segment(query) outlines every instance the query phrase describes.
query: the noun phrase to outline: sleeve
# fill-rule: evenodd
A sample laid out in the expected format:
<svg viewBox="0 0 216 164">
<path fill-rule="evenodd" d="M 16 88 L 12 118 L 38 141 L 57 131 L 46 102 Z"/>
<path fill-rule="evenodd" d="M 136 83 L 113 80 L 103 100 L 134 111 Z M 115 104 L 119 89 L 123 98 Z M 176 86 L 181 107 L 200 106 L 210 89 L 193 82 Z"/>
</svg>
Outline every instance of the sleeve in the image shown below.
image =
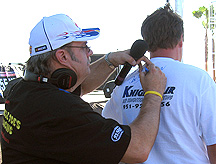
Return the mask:
<svg viewBox="0 0 216 164">
<path fill-rule="evenodd" d="M 118 123 L 123 124 L 121 109 L 122 108 L 121 105 L 121 97 L 120 93 L 123 93 L 120 91 L 120 87 L 116 87 L 114 90 L 110 99 L 106 104 L 103 110 L 102 111 L 102 116 L 106 118 L 111 118 L 117 121 Z"/>
<path fill-rule="evenodd" d="M 216 102 L 216 86 L 214 82 L 213 83 L 213 84 L 208 87 L 206 91 L 203 94 L 201 98 L 202 98 L 201 105 L 201 111 L 200 120 L 202 135 L 206 144 L 207 145 L 211 145 L 216 144 Z"/>
</svg>

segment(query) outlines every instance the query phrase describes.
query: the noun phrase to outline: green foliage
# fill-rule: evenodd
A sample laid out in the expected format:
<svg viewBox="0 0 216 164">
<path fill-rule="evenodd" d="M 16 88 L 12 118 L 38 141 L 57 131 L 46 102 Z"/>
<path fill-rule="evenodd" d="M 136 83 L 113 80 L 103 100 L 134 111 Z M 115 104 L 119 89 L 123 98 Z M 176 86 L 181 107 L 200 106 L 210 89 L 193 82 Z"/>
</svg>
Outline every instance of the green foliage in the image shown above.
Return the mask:
<svg viewBox="0 0 216 164">
<path fill-rule="evenodd" d="M 199 11 L 194 11 L 192 12 L 193 16 L 199 19 L 203 14 L 202 12 L 198 10 Z"/>
<path fill-rule="evenodd" d="M 194 11 L 192 12 L 193 16 L 199 19 L 200 18 L 204 16 L 204 21 L 202 21 L 202 24 L 205 29 L 208 29 L 209 17 L 209 13 L 208 8 L 207 8 L 204 6 L 203 6 L 198 9 L 200 10 Z"/>
</svg>

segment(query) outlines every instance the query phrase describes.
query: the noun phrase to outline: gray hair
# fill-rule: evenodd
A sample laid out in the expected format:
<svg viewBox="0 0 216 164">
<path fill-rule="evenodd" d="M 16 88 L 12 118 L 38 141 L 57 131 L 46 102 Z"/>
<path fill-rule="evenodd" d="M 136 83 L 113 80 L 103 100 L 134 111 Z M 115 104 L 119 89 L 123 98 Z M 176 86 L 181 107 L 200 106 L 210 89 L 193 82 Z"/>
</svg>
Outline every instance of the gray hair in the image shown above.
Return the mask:
<svg viewBox="0 0 216 164">
<path fill-rule="evenodd" d="M 58 49 L 65 49 L 70 55 L 72 60 L 77 61 L 79 61 L 74 55 L 72 51 L 68 48 L 67 49 L 67 45 L 65 45 L 55 50 L 51 51 L 41 54 L 33 56 L 31 56 L 27 62 L 26 66 L 26 70 L 27 70 L 33 73 L 40 75 L 47 76 L 51 74 L 51 61 L 53 60 L 58 62 L 58 59 L 56 57 L 56 53 Z"/>
<path fill-rule="evenodd" d="M 57 59 L 55 55 L 56 54 L 56 50 L 52 51 L 45 53 L 33 56 L 31 56 L 27 62 L 26 66 L 26 70 L 30 71 L 31 72 L 39 75 L 48 76 L 51 72 L 50 66 L 51 64 L 51 60 L 53 59 L 57 61 Z"/>
</svg>

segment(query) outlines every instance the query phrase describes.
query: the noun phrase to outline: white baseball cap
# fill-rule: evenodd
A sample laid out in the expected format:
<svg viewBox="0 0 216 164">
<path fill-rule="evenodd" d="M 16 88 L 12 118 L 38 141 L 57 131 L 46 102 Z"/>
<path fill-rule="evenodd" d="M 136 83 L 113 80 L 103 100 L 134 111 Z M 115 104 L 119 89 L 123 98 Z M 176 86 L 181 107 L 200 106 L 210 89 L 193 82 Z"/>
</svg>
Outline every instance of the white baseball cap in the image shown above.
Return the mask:
<svg viewBox="0 0 216 164">
<path fill-rule="evenodd" d="M 30 34 L 29 44 L 30 46 L 30 56 L 32 56 L 40 54 L 54 50 L 60 47 L 73 41 L 85 41 L 94 39 L 98 37 L 100 33 L 100 29 L 98 28 L 80 29 L 77 25 L 70 17 L 64 14 L 59 14 L 48 17 L 44 17 L 32 30 Z"/>
</svg>

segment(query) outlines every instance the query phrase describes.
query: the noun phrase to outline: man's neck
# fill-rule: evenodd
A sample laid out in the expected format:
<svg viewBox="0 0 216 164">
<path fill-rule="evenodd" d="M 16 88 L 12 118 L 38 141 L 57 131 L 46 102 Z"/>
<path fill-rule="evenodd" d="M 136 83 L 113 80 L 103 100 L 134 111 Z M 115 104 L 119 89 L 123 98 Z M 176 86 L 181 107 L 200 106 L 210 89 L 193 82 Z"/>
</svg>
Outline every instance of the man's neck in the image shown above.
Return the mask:
<svg viewBox="0 0 216 164">
<path fill-rule="evenodd" d="M 182 52 L 176 48 L 172 49 L 168 48 L 170 49 L 159 49 L 153 52 L 150 52 L 150 58 L 160 57 L 164 57 L 171 58 L 175 60 L 181 61 L 182 57 Z"/>
</svg>

